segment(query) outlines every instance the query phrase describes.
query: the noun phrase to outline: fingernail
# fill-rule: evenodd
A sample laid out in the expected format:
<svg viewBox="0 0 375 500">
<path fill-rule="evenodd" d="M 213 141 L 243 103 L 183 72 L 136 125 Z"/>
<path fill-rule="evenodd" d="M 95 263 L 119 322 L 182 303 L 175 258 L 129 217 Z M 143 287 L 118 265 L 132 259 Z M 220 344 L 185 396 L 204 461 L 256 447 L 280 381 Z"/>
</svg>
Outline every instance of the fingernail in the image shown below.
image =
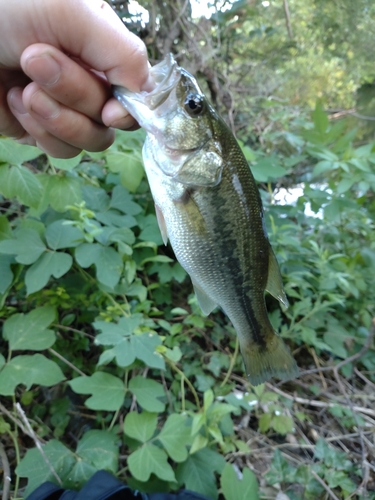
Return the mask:
<svg viewBox="0 0 375 500">
<path fill-rule="evenodd" d="M 56 84 L 60 77 L 61 73 L 61 68 L 59 64 L 53 57 L 48 54 L 43 54 L 45 55 L 31 57 L 26 61 L 25 66 L 25 71 L 30 78 L 41 85 L 47 86 Z"/>
<path fill-rule="evenodd" d="M 8 101 L 11 108 L 15 110 L 18 114 L 27 114 L 27 111 L 23 104 L 22 97 L 22 90 L 19 88 L 15 88 L 8 92 Z"/>
<path fill-rule="evenodd" d="M 47 95 L 43 90 L 39 90 L 31 97 L 30 110 L 42 118 L 47 120 L 52 118 L 56 118 L 60 112 L 60 107 L 58 103 Z"/>
</svg>

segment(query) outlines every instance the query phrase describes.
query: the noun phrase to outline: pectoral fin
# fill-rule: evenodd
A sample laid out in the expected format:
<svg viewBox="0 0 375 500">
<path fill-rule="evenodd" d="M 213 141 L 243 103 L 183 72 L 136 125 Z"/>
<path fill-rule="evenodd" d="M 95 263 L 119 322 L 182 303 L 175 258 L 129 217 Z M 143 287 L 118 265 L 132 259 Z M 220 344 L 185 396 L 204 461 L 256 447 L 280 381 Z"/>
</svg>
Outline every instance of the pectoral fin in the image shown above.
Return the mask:
<svg viewBox="0 0 375 500">
<path fill-rule="evenodd" d="M 193 285 L 196 296 L 200 307 L 203 313 L 208 316 L 212 311 L 214 309 L 218 306 L 217 305 L 197 284 L 193 282 Z"/>
<path fill-rule="evenodd" d="M 164 244 L 167 245 L 168 240 L 168 236 L 166 224 L 163 214 L 160 208 L 155 203 L 155 207 L 156 215 L 159 227 Z"/>
<path fill-rule="evenodd" d="M 269 255 L 268 278 L 266 288 L 268 292 L 286 307 L 289 306 L 287 298 L 283 287 L 281 275 L 278 263 L 275 254 L 270 246 Z"/>
</svg>

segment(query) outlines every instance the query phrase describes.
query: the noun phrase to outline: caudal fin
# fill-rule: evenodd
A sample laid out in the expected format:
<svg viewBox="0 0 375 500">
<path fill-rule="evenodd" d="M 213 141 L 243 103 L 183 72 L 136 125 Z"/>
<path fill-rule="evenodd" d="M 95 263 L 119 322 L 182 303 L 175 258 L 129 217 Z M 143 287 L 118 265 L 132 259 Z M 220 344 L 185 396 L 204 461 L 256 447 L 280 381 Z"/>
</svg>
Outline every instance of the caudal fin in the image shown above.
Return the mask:
<svg viewBox="0 0 375 500">
<path fill-rule="evenodd" d="M 244 361 L 247 375 L 252 385 L 258 385 L 268 380 L 274 376 L 284 380 L 292 379 L 298 376 L 299 372 L 296 362 L 291 354 L 289 349 L 282 339 L 278 335 L 274 334 L 271 339 L 267 341 L 265 349 L 254 342 L 248 343 L 240 341 L 241 351 Z"/>
</svg>

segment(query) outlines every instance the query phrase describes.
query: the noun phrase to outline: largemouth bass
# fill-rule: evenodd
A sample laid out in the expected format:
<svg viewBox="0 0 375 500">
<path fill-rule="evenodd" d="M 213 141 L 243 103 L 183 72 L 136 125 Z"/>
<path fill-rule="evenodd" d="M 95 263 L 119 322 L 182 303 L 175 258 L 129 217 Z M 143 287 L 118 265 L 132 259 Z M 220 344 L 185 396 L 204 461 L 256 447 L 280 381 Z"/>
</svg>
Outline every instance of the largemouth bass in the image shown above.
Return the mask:
<svg viewBox="0 0 375 500">
<path fill-rule="evenodd" d="M 156 85 L 152 91 L 135 93 L 117 85 L 113 89 L 114 95 L 148 133 L 143 149 L 143 160 L 156 208 L 156 212 L 164 243 L 169 239 L 177 259 L 190 276 L 202 311 L 208 315 L 217 305 L 222 308 L 231 321 L 237 333 L 248 379 L 256 386 L 274 376 L 285 380 L 297 376 L 298 368 L 287 346 L 275 332 L 268 318 L 264 294 L 266 290 L 287 306 L 278 264 L 266 234 L 262 204 L 256 184 L 246 160 L 231 131 L 210 104 L 200 89 L 194 77 L 176 63 L 173 56 L 169 56 L 150 70 Z"/>
</svg>

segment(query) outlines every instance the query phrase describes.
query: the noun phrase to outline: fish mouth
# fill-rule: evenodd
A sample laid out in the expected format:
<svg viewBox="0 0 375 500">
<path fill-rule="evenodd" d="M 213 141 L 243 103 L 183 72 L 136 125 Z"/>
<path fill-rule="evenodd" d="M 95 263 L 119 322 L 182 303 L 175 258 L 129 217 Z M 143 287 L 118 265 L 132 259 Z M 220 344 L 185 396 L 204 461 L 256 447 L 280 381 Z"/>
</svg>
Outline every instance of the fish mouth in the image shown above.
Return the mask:
<svg viewBox="0 0 375 500">
<path fill-rule="evenodd" d="M 112 86 L 113 96 L 122 104 L 128 108 L 129 101 L 134 100 L 139 102 L 146 106 L 150 111 L 154 110 L 164 103 L 178 83 L 181 77 L 181 68 L 179 67 L 174 59 L 172 54 L 168 54 L 166 58 L 151 68 L 150 73 L 155 85 L 154 89 L 150 92 L 145 91 L 135 92 L 130 91 L 124 87 L 116 85 Z"/>
</svg>

